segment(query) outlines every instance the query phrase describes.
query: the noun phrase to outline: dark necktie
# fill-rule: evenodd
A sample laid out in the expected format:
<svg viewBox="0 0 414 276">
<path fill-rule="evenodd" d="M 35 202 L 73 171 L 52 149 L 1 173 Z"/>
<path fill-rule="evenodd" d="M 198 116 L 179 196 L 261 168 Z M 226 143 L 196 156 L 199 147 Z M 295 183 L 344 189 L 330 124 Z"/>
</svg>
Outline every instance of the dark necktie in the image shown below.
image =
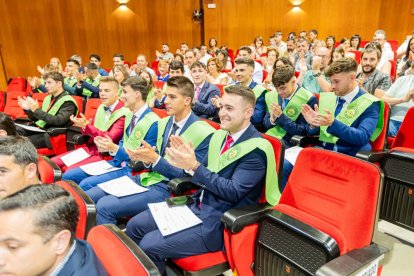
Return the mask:
<svg viewBox="0 0 414 276">
<path fill-rule="evenodd" d="M 136 117 L 137 119 L 136 115 L 133 115 L 131 119 L 129 131 L 129 136 L 130 136 L 136 124 Z"/>
<path fill-rule="evenodd" d="M 282 106 L 282 110 L 284 110 L 288 104 L 289 102 L 289 100 L 288 99 L 284 99 L 283 102 Z"/>
<path fill-rule="evenodd" d="M 111 111 L 110 107 L 104 106 L 104 110 L 105 112 L 110 111 Z"/>
<path fill-rule="evenodd" d="M 345 100 L 343 98 L 339 97 L 338 99 L 338 103 L 336 107 L 335 113 L 335 117 L 340 113 L 342 109 L 345 102 Z"/>
<path fill-rule="evenodd" d="M 165 148 L 164 149 L 164 155 L 165 153 L 165 149 L 170 146 L 170 138 L 171 136 L 176 134 L 176 133 L 179 128 L 179 127 L 175 122 L 172 127 L 171 133 L 170 134 L 167 139 L 167 143 Z"/>
</svg>

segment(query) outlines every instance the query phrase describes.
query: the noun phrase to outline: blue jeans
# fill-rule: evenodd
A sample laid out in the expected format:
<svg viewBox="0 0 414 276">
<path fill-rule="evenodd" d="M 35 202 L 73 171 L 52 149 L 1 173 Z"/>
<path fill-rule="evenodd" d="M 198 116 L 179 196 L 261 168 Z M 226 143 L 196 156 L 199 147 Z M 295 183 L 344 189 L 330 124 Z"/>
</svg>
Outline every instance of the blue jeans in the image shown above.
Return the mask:
<svg viewBox="0 0 414 276">
<path fill-rule="evenodd" d="M 388 136 L 393 137 L 395 137 L 401 126 L 402 122 L 396 121 L 394 120 L 390 120 L 389 123 Z"/>
<path fill-rule="evenodd" d="M 286 159 L 284 159 L 283 169 L 282 180 L 282 191 L 283 191 L 288 181 L 288 179 L 293 169 L 293 165 Z"/>
</svg>

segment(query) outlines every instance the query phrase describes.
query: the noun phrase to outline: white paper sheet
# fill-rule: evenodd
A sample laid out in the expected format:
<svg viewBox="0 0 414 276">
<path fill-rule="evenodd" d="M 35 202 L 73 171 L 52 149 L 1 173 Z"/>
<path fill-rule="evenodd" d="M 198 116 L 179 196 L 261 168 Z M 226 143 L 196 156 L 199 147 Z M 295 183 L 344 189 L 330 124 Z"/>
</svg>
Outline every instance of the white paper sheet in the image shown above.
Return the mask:
<svg viewBox="0 0 414 276">
<path fill-rule="evenodd" d="M 166 202 L 156 203 L 148 204 L 149 208 L 160 231 L 163 236 L 167 236 L 174 233 L 178 232 L 202 223 L 202 221 L 191 211 L 189 207 L 185 205 L 181 206 L 177 206 L 169 207 Z"/>
<path fill-rule="evenodd" d="M 294 165 L 300 152 L 304 149 L 303 148 L 298 146 L 294 146 L 296 147 L 292 147 L 286 150 L 285 151 L 285 159 L 286 159 L 293 165 Z"/>
<path fill-rule="evenodd" d="M 91 156 L 91 155 L 86 152 L 84 148 L 79 148 L 61 157 L 62 162 L 68 167 L 79 162 L 84 160 Z"/>
<path fill-rule="evenodd" d="M 80 167 L 84 172 L 90 175 L 96 176 L 97 175 L 101 175 L 109 172 L 114 171 L 121 169 L 121 168 L 111 166 L 107 161 L 103 160 L 100 161 L 81 166 Z"/>
<path fill-rule="evenodd" d="M 25 125 L 24 124 L 20 124 L 16 123 L 15 125 L 27 130 L 37 132 L 43 133 L 41 132 L 46 132 L 46 131 L 37 127 Z"/>
<path fill-rule="evenodd" d="M 137 184 L 127 176 L 122 176 L 122 177 L 114 179 L 97 185 L 107 193 L 111 194 L 117 197 L 121 197 L 144 192 L 148 191 L 148 189 L 141 186 Z"/>
</svg>

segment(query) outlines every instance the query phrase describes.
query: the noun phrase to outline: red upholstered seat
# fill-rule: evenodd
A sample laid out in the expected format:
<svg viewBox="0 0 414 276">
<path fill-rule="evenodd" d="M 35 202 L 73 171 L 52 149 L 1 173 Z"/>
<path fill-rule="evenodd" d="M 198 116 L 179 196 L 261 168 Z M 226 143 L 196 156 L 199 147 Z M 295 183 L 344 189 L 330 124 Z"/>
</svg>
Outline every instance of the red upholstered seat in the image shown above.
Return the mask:
<svg viewBox="0 0 414 276">
<path fill-rule="evenodd" d="M 24 111 L 18 104 L 18 97 L 26 97 L 27 93 L 23 91 L 12 91 L 6 93 L 6 104 L 4 109 L 4 113 L 8 115 L 12 118 L 14 119 L 18 118 L 27 117 L 27 116 L 24 112 Z"/>
<path fill-rule="evenodd" d="M 3 112 L 4 111 L 5 103 L 5 93 L 4 91 L 0 91 L 0 112 Z"/>
<path fill-rule="evenodd" d="M 99 259 L 102 263 L 109 275 L 134 275 L 138 276 L 145 275 L 160 275 L 157 268 L 145 254 L 129 237 L 114 225 L 100 225 L 91 229 L 88 235 L 87 240 L 91 245 Z"/>
<path fill-rule="evenodd" d="M 215 85 L 219 88 L 220 92 L 220 97 L 222 97 L 224 93 L 224 89 L 225 85 L 217 84 Z"/>
<path fill-rule="evenodd" d="M 100 99 L 96 98 L 89 98 L 85 105 L 85 110 L 84 114 L 87 119 L 93 119 L 95 116 L 96 112 L 98 108 L 102 103 L 102 102 Z"/>
<path fill-rule="evenodd" d="M 59 181 L 55 184 L 60 186 L 69 192 L 74 197 L 79 209 L 79 218 L 77 227 L 76 232 L 76 238 L 85 239 L 90 229 L 96 225 L 96 210 L 94 202 L 90 198 L 77 184 L 71 181 Z"/>
<path fill-rule="evenodd" d="M 265 70 L 263 70 L 263 75 L 262 82 L 264 82 L 265 81 L 268 74 L 269 73 Z"/>
<path fill-rule="evenodd" d="M 371 142 L 372 150 L 373 151 L 380 151 L 384 150 L 386 145 L 386 141 L 388 130 L 389 121 L 390 113 L 390 106 L 386 103 L 384 103 L 384 115 L 383 113 L 384 126 L 381 133 L 377 138 L 375 141 Z"/>
<path fill-rule="evenodd" d="M 49 95 L 48 93 L 34 93 L 31 97 L 36 100 L 38 101 L 40 107 L 41 105 L 42 107 L 43 100 L 44 102 L 45 97 Z"/>
<path fill-rule="evenodd" d="M 17 78 L 11 78 L 8 83 L 7 87 L 6 92 L 21 91 L 26 91 L 27 81 L 25 78 L 19 77 L 15 77 Z"/>
<path fill-rule="evenodd" d="M 212 252 L 194 256 L 187 257 L 179 259 L 175 259 L 174 262 L 178 266 L 185 271 L 189 273 L 196 272 L 202 270 L 207 269 L 220 264 L 226 264 L 227 260 L 225 254 L 221 251 L 216 252 Z"/>
<path fill-rule="evenodd" d="M 154 81 L 154 84 L 156 88 L 163 89 L 163 88 L 165 84 L 165 82 L 161 81 Z"/>
<path fill-rule="evenodd" d="M 50 184 L 55 182 L 61 180 L 61 175 L 62 175 L 61 171 L 57 165 L 47 157 L 39 154 L 38 159 L 38 172 L 40 177 L 40 181 L 45 184 Z"/>
<path fill-rule="evenodd" d="M 396 135 L 396 136 L 390 144 L 392 149 L 397 147 L 414 148 L 414 133 L 413 129 L 414 123 L 414 107 L 411 107 L 407 112 L 402 123 L 400 128 Z"/>
<path fill-rule="evenodd" d="M 390 76 L 393 82 L 394 82 L 396 78 L 397 66 L 396 61 L 394 60 L 389 60 L 390 64 L 391 62 L 391 67 Z"/>
<path fill-rule="evenodd" d="M 167 111 L 164 109 L 155 108 L 151 108 L 153 112 L 157 114 L 160 118 L 164 118 L 168 116 Z"/>
</svg>

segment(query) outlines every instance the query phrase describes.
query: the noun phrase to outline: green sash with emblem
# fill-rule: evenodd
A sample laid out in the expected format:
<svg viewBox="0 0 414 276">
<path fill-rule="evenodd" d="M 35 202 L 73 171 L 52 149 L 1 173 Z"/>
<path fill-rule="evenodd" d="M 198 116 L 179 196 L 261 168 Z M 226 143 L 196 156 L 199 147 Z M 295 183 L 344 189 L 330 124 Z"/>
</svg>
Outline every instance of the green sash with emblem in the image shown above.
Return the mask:
<svg viewBox="0 0 414 276">
<path fill-rule="evenodd" d="M 133 115 L 131 111 L 127 116 L 125 122 L 124 129 L 123 144 L 124 148 L 131 149 L 129 150 L 134 150 L 141 146 L 141 142 L 146 135 L 153 123 L 159 120 L 159 117 L 153 112 L 147 113 L 144 117 L 139 120 L 132 131 L 132 133 L 128 136 L 127 129 L 130 124 Z"/>
<path fill-rule="evenodd" d="M 155 94 L 155 89 L 157 88 L 153 87 L 149 92 L 147 96 L 146 102 L 147 104 L 153 99 Z"/>
<path fill-rule="evenodd" d="M 111 113 L 110 117 L 105 121 L 106 112 L 105 112 L 103 103 L 98 108 L 96 113 L 95 115 L 94 126 L 98 129 L 102 131 L 106 131 L 120 118 L 127 115 L 130 111 L 130 110 L 124 107 L 118 109 Z"/>
<path fill-rule="evenodd" d="M 371 135 L 370 140 L 373 141 L 379 136 L 383 128 L 384 124 L 384 102 L 380 100 L 371 94 L 365 93 L 349 104 L 344 108 L 341 111 L 335 118 L 336 119 L 348 126 L 351 126 L 354 121 L 369 107 L 375 102 L 380 102 L 380 112 L 378 122 L 375 130 L 373 134 Z M 337 101 L 337 97 L 334 93 L 330 92 L 320 92 L 319 110 L 321 114 L 326 114 L 325 109 L 329 110 L 331 114 L 335 114 L 336 105 Z M 324 142 L 331 143 L 335 143 L 340 139 L 327 132 L 327 126 L 320 126 L 320 135 L 319 140 Z"/>
<path fill-rule="evenodd" d="M 98 76 L 98 77 L 93 80 L 92 80 L 89 78 L 88 78 L 84 81 L 92 85 L 93 86 L 98 87 L 100 83 L 100 76 Z M 86 88 L 83 88 L 82 93 L 82 95 L 88 97 L 92 96 L 93 92 Z"/>
<path fill-rule="evenodd" d="M 64 84 L 68 85 L 68 86 L 72 87 L 77 83 L 77 79 L 75 78 L 68 78 L 68 77 L 64 79 Z"/>
<path fill-rule="evenodd" d="M 257 85 L 251 90 L 254 92 L 256 100 L 264 93 L 266 93 L 268 90 L 264 87 L 263 86 L 258 84 L 259 85 Z M 224 87 L 224 91 L 226 92 L 226 88 L 227 89 L 232 86 L 234 85 L 234 84 L 232 85 L 228 85 Z"/>
<path fill-rule="evenodd" d="M 74 103 L 77 108 L 76 100 L 75 102 L 74 98 L 69 95 L 66 95 L 60 98 L 55 102 L 51 108 L 47 111 L 50 105 L 52 97 L 52 95 L 47 95 L 49 96 L 46 96 L 42 104 L 42 108 L 41 109 L 51 115 L 56 115 L 60 108 L 65 102 L 70 101 Z M 42 120 L 38 120 L 34 123 L 41 128 L 44 128 L 47 123 Z M 76 114 L 77 116 L 77 111 Z"/>
<path fill-rule="evenodd" d="M 180 133 L 180 137 L 187 142 L 191 141 L 195 149 L 211 134 L 215 132 L 215 129 L 206 122 L 201 120 L 200 120 L 191 124 L 184 132 L 185 133 Z M 160 182 L 166 178 L 157 172 L 152 171 L 150 172 L 140 174 L 141 186 L 147 186 L 152 185 Z M 160 154 L 163 140 L 163 135 L 165 134 L 165 130 L 170 117 L 170 115 L 158 121 L 157 148 Z M 168 160 L 168 156 L 164 157 Z"/>
<path fill-rule="evenodd" d="M 283 112 L 291 121 L 295 122 L 301 113 L 301 105 L 306 104 L 313 95 L 312 93 L 301 87 L 295 93 L 284 109 Z M 266 134 L 273 136 L 279 139 L 281 139 L 286 135 L 286 131 L 281 127 L 277 125 L 269 129 Z M 278 93 L 275 91 L 271 91 L 265 95 L 265 99 L 267 107 L 270 113 L 270 105 L 273 103 L 279 104 L 278 101 Z"/>
<path fill-rule="evenodd" d="M 267 202 L 273 206 L 278 203 L 281 195 L 278 184 L 278 178 L 276 170 L 276 162 L 273 148 L 270 142 L 263 138 L 252 138 L 237 144 L 231 147 L 224 153 L 220 154 L 221 147 L 228 132 L 223 130 L 218 130 L 213 135 L 210 141 L 208 155 L 208 164 L 207 168 L 214 173 L 218 173 L 229 165 L 238 160 L 255 149 L 258 148 L 266 154 L 267 163 L 266 170 L 266 178 L 265 193 Z"/>
</svg>

